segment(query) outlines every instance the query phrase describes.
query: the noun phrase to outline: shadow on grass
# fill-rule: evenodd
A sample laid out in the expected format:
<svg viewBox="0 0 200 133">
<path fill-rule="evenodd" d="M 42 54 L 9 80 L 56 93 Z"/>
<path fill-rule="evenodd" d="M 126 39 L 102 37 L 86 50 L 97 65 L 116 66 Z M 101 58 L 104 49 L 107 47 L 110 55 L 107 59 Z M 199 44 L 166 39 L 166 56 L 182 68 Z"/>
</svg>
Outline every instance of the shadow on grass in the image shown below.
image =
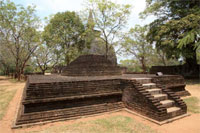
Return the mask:
<svg viewBox="0 0 200 133">
<path fill-rule="evenodd" d="M 200 79 L 186 79 L 185 81 L 187 85 L 200 85 Z"/>
<path fill-rule="evenodd" d="M 157 133 L 157 131 L 150 128 L 150 127 L 143 124 L 129 117 L 125 116 L 118 115 L 116 116 L 110 116 L 110 117 L 93 120 L 92 120 L 85 122 L 81 122 L 68 125 L 54 126 L 50 127 L 50 128 L 38 131 L 33 131 L 30 133 L 52 133 L 59 132 L 72 133 L 76 132 L 74 133 Z"/>
<path fill-rule="evenodd" d="M 200 113 L 200 105 L 199 107 L 200 100 L 196 97 L 191 97 L 183 99 L 187 105 L 187 109 L 189 112 L 196 113 Z"/>
</svg>

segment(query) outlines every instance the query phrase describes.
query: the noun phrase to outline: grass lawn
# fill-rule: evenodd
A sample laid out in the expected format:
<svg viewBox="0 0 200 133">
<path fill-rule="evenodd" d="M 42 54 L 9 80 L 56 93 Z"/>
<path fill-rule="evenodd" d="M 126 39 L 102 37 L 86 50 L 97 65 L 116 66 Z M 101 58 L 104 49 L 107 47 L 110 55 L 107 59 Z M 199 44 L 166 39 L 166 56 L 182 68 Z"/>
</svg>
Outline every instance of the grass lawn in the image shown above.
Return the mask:
<svg viewBox="0 0 200 133">
<path fill-rule="evenodd" d="M 185 81 L 187 85 L 200 85 L 200 79 L 191 79 L 193 80 L 186 79 Z"/>
<path fill-rule="evenodd" d="M 57 126 L 53 126 L 47 129 L 46 129 L 39 131 L 33 131 L 28 133 L 57 133 L 55 132 L 64 133 L 157 133 L 157 131 L 150 128 L 150 127 L 138 122 L 130 117 L 118 115 L 116 116 L 110 116 L 110 117 L 93 120 L 92 120 L 85 122 L 81 122 L 73 124 L 67 125 Z"/>
<path fill-rule="evenodd" d="M 11 101 L 16 91 L 16 89 L 14 90 L 10 90 L 8 91 L 5 86 L 1 87 L 0 85 L 0 121 L 5 113 L 10 101 Z"/>
<path fill-rule="evenodd" d="M 14 83 L 21 83 L 25 82 L 25 81 L 21 79 L 21 81 L 16 80 L 18 79 L 13 79 L 11 78 L 10 77 L 9 82 Z"/>
<path fill-rule="evenodd" d="M 192 80 L 185 80 L 187 85 L 186 88 L 191 94 L 191 96 L 189 97 L 183 98 L 183 99 L 187 105 L 188 111 L 194 113 L 200 113 L 200 94 L 199 96 L 200 92 L 199 94 L 200 90 L 200 79 L 194 79 Z"/>
<path fill-rule="evenodd" d="M 187 105 L 187 108 L 189 112 L 196 113 L 200 113 L 200 105 L 199 107 L 200 103 L 200 100 L 196 97 L 191 97 L 183 99 Z"/>
</svg>

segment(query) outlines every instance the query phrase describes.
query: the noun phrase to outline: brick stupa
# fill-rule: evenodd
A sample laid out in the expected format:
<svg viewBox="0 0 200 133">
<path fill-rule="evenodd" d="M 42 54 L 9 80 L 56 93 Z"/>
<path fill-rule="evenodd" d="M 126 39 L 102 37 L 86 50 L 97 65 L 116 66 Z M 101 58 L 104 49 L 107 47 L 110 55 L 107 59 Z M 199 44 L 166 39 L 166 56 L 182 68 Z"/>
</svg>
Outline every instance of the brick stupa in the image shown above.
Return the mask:
<svg viewBox="0 0 200 133">
<path fill-rule="evenodd" d="M 83 55 L 81 56 L 80 56 L 75 60 L 68 65 L 68 66 L 64 68 L 62 74 L 60 75 L 67 76 L 97 76 L 114 75 L 122 75 L 122 68 L 114 64 L 103 55 Z"/>
</svg>

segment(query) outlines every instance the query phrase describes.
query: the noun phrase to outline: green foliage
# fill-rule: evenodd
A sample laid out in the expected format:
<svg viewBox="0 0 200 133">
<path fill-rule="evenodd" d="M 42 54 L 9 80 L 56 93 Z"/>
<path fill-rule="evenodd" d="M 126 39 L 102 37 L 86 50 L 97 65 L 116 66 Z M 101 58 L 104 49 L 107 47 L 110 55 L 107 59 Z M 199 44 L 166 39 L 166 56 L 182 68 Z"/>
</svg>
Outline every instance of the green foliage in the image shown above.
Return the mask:
<svg viewBox="0 0 200 133">
<path fill-rule="evenodd" d="M 200 105 L 199 107 L 200 100 L 196 97 L 191 97 L 183 99 L 184 101 L 185 102 L 186 102 L 188 108 L 187 108 L 189 112 L 196 113 L 200 113 Z"/>
<path fill-rule="evenodd" d="M 137 25 L 129 31 L 124 38 L 124 41 L 120 44 L 123 46 L 124 52 L 128 55 L 130 55 L 135 58 L 139 62 L 141 67 L 144 72 L 147 71 L 147 70 L 151 63 L 151 59 L 154 55 L 154 51 L 152 45 L 147 42 L 146 39 L 147 27 L 142 27 L 138 25 Z M 148 63 L 148 67 L 147 65 Z"/>
<path fill-rule="evenodd" d="M 200 1 L 194 0 L 183 1 L 181 0 L 166 0 L 162 1 L 152 0 L 146 0 L 147 4 L 147 6 L 146 10 L 142 13 L 142 17 L 145 17 L 152 14 L 158 17 L 157 18 L 157 19 L 150 24 L 150 29 L 147 36 L 149 42 L 151 43 L 155 43 L 157 48 L 162 50 L 166 53 L 168 58 L 174 57 L 178 58 L 182 56 L 190 59 L 196 61 L 196 55 L 197 49 L 200 45 Z"/>
<path fill-rule="evenodd" d="M 14 58 L 10 58 L 12 57 L 12 53 L 8 50 L 6 46 L 0 44 L 0 70 L 3 72 L 0 74 L 5 75 L 11 73 L 9 72 L 14 72 L 15 68 Z"/>
<path fill-rule="evenodd" d="M 100 39 L 102 39 L 105 46 L 105 55 L 107 56 L 110 49 L 116 44 L 118 37 L 121 32 L 122 29 L 126 26 L 128 18 L 130 14 L 130 12 L 131 6 L 127 4 L 128 5 L 122 5 L 115 3 L 110 0 L 88 0 L 87 9 L 87 10 L 92 12 L 94 19 L 94 26 L 99 32 L 100 30 Z"/>
<path fill-rule="evenodd" d="M 47 70 L 55 64 L 57 63 L 57 61 L 55 55 L 54 53 L 53 55 L 53 51 L 52 48 L 48 48 L 45 44 L 43 44 L 39 46 L 35 52 L 34 55 L 35 58 L 33 58 L 35 64 L 37 64 L 37 66 L 36 67 L 40 69 L 40 73 L 41 72 L 44 74 L 46 70 Z"/>
<path fill-rule="evenodd" d="M 137 61 L 139 60 L 130 60 L 126 59 L 128 60 L 121 60 L 120 62 L 120 66 L 126 67 L 127 68 L 129 72 L 142 72 L 143 71 L 139 62 Z"/>
<path fill-rule="evenodd" d="M 35 7 L 27 6 L 29 7 L 25 8 L 24 7 L 20 5 L 16 5 L 8 0 L 4 0 L 6 1 L 0 1 L 0 45 L 6 49 L 11 56 L 9 58 L 13 58 L 15 65 L 15 69 L 16 73 L 20 79 L 20 75 L 24 72 L 24 70 L 25 66 L 26 68 L 26 64 L 37 47 L 38 44 L 40 40 L 40 34 L 37 30 L 38 27 L 39 29 L 39 20 L 37 16 L 35 14 Z M 3 56 L 9 56 L 5 54 L 4 54 Z"/>
<path fill-rule="evenodd" d="M 128 70 L 138 72 L 144 71 L 143 72 L 149 71 L 150 67 L 154 65 L 176 65 L 180 62 L 177 61 L 179 60 L 171 59 L 170 60 L 166 58 L 166 54 L 161 50 L 155 50 L 157 49 L 153 48 L 153 45 L 148 42 L 147 41 L 146 37 L 147 35 L 148 27 L 146 26 L 142 27 L 138 25 L 137 24 L 134 28 L 130 29 L 130 31 L 125 35 L 123 40 L 121 41 L 122 49 L 122 53 L 129 56 L 130 57 L 132 57 L 132 60 L 125 60 L 121 62 L 124 66 L 128 67 Z"/>
<path fill-rule="evenodd" d="M 70 12 L 68 11 L 66 12 L 58 13 L 53 16 L 50 20 L 48 25 L 44 28 L 43 37 L 44 40 L 48 46 L 54 49 L 54 54 L 60 55 L 60 59 L 61 59 L 60 63 L 62 63 L 69 64 L 78 54 L 85 46 L 84 39 L 84 32 L 85 30 L 81 20 L 78 15 L 74 12 Z M 65 57 L 64 58 L 63 60 L 61 56 Z"/>
</svg>

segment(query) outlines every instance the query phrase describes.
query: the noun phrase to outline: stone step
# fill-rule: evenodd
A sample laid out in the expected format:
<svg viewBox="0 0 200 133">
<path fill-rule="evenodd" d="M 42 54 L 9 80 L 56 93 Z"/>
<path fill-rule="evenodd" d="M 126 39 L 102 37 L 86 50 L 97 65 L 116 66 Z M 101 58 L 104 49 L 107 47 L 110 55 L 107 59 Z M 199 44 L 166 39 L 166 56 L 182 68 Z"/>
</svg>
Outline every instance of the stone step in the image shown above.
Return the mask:
<svg viewBox="0 0 200 133">
<path fill-rule="evenodd" d="M 145 84 L 153 82 L 152 81 L 152 79 L 150 78 L 136 78 L 136 82 L 137 81 L 142 84 Z"/>
<path fill-rule="evenodd" d="M 158 88 L 154 88 L 156 89 L 147 89 L 145 90 L 149 92 L 149 93 L 153 95 L 156 94 L 161 94 L 162 92 L 162 90 Z"/>
<path fill-rule="evenodd" d="M 145 83 L 147 84 L 142 84 L 142 85 L 145 89 L 149 89 L 156 88 L 156 84 L 154 83 Z"/>
<path fill-rule="evenodd" d="M 168 98 L 167 94 L 156 94 L 151 96 L 155 97 L 154 98 L 159 100 L 160 101 L 165 100 L 169 99 Z"/>
<path fill-rule="evenodd" d="M 164 100 L 159 102 L 162 104 L 163 108 L 164 107 L 168 108 L 174 106 L 174 101 L 172 100 Z"/>
<path fill-rule="evenodd" d="M 122 109 L 124 106 L 122 102 L 117 102 L 119 103 L 113 103 L 103 104 L 87 106 L 79 107 L 64 109 L 57 110 L 51 111 L 38 112 L 34 113 L 29 113 L 22 115 L 20 119 L 18 120 L 17 125 L 29 123 L 32 123 L 45 121 L 58 119 L 65 118 L 70 119 L 74 117 L 81 116 L 89 115 L 106 112 L 113 111 L 118 109 Z"/>
<path fill-rule="evenodd" d="M 57 95 L 56 99 L 54 95 L 54 97 L 49 97 L 45 96 L 47 97 L 42 96 L 38 97 L 38 95 L 35 99 L 32 95 L 32 98 L 30 95 L 29 99 L 26 98 L 23 102 L 22 100 L 23 104 L 38 103 L 50 102 L 57 101 L 67 100 L 78 99 L 89 98 L 94 97 L 109 96 L 117 95 L 121 95 L 123 93 L 120 91 L 114 91 L 113 89 L 111 93 L 111 91 L 109 92 L 96 92 L 95 94 L 95 92 L 92 94 L 83 94 L 79 93 L 79 95 L 77 94 L 70 95 L 66 96 L 68 95 L 58 97 Z"/>
<path fill-rule="evenodd" d="M 175 113 L 181 109 L 178 107 L 170 107 L 168 108 L 167 109 L 167 113 L 172 113 L 177 114 Z"/>
</svg>

